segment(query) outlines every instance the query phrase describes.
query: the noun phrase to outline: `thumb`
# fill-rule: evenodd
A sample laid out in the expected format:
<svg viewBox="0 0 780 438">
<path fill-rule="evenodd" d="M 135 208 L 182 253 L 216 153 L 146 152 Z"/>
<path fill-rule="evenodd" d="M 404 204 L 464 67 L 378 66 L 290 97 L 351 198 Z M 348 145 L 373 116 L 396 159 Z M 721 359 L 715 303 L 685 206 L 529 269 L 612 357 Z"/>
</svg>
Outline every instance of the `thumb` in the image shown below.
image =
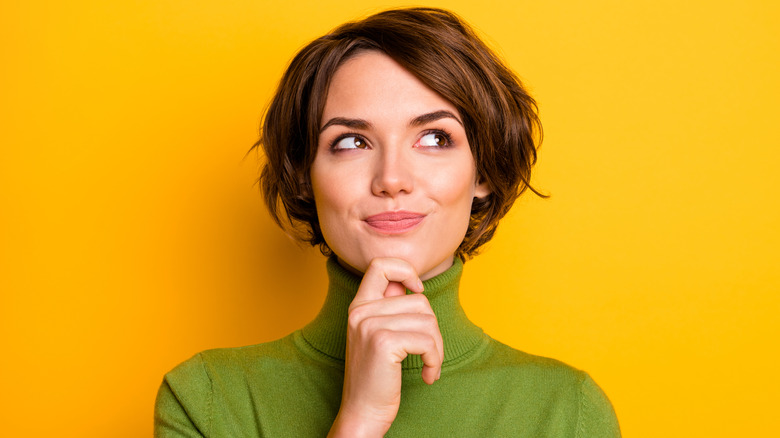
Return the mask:
<svg viewBox="0 0 780 438">
<path fill-rule="evenodd" d="M 387 296 L 395 296 L 405 294 L 404 287 L 418 293 L 423 291 L 423 286 L 421 281 L 414 268 L 407 262 L 401 259 L 387 258 L 377 258 L 372 260 L 367 269 L 362 280 L 355 298 L 353 302 L 358 302 L 371 301 L 381 299 Z"/>
<path fill-rule="evenodd" d="M 388 283 L 387 288 L 384 293 L 384 297 L 388 297 L 401 296 L 406 294 L 406 288 L 403 284 L 399 282 L 392 281 Z"/>
</svg>

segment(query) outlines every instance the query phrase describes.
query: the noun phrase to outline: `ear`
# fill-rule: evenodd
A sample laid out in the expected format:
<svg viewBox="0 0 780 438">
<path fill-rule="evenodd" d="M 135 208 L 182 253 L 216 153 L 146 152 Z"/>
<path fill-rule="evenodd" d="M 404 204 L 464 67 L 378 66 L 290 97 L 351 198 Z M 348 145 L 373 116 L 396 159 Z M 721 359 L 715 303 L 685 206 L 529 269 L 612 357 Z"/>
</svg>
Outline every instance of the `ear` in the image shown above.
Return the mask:
<svg viewBox="0 0 780 438">
<path fill-rule="evenodd" d="M 479 198 L 483 198 L 489 195 L 492 191 L 489 186 L 488 182 L 483 178 L 478 178 L 475 188 L 474 197 Z"/>
<path fill-rule="evenodd" d="M 299 192 L 301 196 L 306 197 L 313 197 L 312 189 L 311 186 L 310 181 L 307 176 L 304 172 L 298 172 L 298 178 L 297 176 L 299 187 Z"/>
</svg>

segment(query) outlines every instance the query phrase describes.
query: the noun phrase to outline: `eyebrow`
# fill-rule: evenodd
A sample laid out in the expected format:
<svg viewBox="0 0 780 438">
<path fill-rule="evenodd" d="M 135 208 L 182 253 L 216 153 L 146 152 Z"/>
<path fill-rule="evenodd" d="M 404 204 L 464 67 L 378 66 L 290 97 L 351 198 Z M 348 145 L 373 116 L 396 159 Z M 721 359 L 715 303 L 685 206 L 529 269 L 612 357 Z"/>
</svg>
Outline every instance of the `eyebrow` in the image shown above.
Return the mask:
<svg viewBox="0 0 780 438">
<path fill-rule="evenodd" d="M 372 125 L 368 121 L 361 119 L 352 119 L 340 117 L 336 117 L 331 119 L 320 128 L 319 132 L 321 133 L 330 126 L 337 125 L 343 126 L 354 129 L 360 129 L 364 130 L 369 129 Z"/>
<path fill-rule="evenodd" d="M 357 129 L 366 130 L 372 127 L 371 123 L 363 119 L 353 119 L 341 117 L 336 117 L 329 120 L 320 128 L 319 132 L 321 133 L 329 127 L 334 125 L 343 126 L 353 129 Z M 451 112 L 446 110 L 437 111 L 420 115 L 414 118 L 409 122 L 409 126 L 418 126 L 423 125 L 445 118 L 449 118 L 453 119 L 463 126 L 463 124 L 457 116 Z"/>
<path fill-rule="evenodd" d="M 445 118 L 449 118 L 453 119 L 463 126 L 463 124 L 457 116 L 451 112 L 446 110 L 441 110 L 433 112 L 424 114 L 416 117 L 410 121 L 409 126 L 419 126 Z"/>
</svg>

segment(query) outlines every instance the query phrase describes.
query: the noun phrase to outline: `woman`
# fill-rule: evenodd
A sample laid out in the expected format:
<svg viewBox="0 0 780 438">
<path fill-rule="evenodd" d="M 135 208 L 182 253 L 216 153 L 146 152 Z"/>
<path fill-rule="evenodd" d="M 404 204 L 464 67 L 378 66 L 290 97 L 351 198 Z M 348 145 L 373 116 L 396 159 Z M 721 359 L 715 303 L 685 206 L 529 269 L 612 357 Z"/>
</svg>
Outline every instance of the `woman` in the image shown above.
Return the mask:
<svg viewBox="0 0 780 438">
<path fill-rule="evenodd" d="M 528 185 L 540 127 L 534 102 L 511 71 L 452 13 L 435 9 L 390 10 L 343 26 L 307 45 L 292 61 L 267 112 L 260 142 L 268 158 L 261 179 L 267 205 L 277 222 L 305 234 L 301 236 L 328 256 L 329 291 L 321 313 L 306 327 L 278 341 L 248 347 L 205 351 L 168 372 L 158 395 L 155 418 L 156 436 L 567 436 L 620 436 L 609 400 L 586 374 L 559 362 L 522 353 L 490 338 L 466 318 L 456 294 L 464 260 L 494 235 L 498 222 Z"/>
</svg>

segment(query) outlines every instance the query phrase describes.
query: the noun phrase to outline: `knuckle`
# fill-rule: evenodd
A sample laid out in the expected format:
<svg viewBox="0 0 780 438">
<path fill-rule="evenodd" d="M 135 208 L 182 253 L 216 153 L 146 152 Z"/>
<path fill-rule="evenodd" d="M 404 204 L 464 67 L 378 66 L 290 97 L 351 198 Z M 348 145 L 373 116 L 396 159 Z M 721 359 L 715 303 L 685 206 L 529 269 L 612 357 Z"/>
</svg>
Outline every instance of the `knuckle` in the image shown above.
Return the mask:
<svg viewBox="0 0 780 438">
<path fill-rule="evenodd" d="M 366 270 L 369 271 L 383 271 L 386 264 L 385 260 L 381 258 L 375 258 L 370 261 L 368 266 Z"/>
<path fill-rule="evenodd" d="M 366 318 L 361 321 L 356 328 L 357 333 L 364 339 L 369 338 L 374 330 L 374 326 L 372 318 Z"/>
<path fill-rule="evenodd" d="M 382 351 L 391 349 L 395 342 L 395 334 L 391 330 L 383 329 L 374 332 L 370 342 L 374 349 Z"/>
<path fill-rule="evenodd" d="M 351 329 L 357 329 L 366 318 L 367 317 L 366 313 L 365 306 L 354 307 L 349 313 L 348 316 L 348 327 Z"/>
<path fill-rule="evenodd" d="M 427 297 L 424 294 L 418 293 L 408 295 L 409 299 L 414 305 L 416 310 L 421 311 L 431 311 L 430 304 Z"/>
<path fill-rule="evenodd" d="M 433 315 L 429 314 L 426 314 L 421 316 L 424 324 L 430 328 L 435 329 L 435 331 L 438 331 L 438 322 L 437 318 Z"/>
<path fill-rule="evenodd" d="M 354 321 L 350 319 L 349 324 L 350 331 L 356 335 L 361 339 L 367 338 L 370 334 L 372 330 L 372 324 L 370 318 L 365 318 Z"/>
</svg>

